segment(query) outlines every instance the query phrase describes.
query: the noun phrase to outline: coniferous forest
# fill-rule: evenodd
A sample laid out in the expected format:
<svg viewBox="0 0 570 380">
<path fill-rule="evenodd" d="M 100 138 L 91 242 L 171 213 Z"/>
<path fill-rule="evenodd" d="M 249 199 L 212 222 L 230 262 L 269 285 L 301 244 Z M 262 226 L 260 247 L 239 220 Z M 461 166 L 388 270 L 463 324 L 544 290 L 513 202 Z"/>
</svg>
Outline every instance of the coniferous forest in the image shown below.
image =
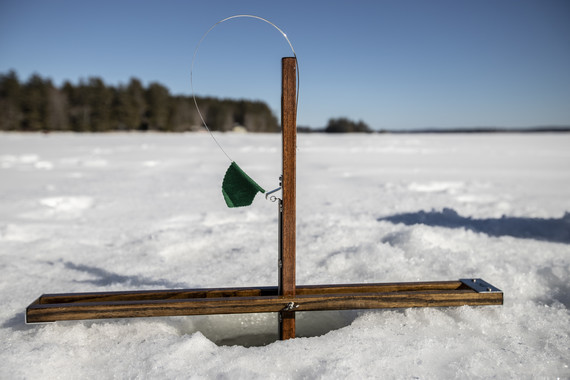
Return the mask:
<svg viewBox="0 0 570 380">
<path fill-rule="evenodd" d="M 21 82 L 13 70 L 6 74 L 0 74 L 0 131 L 41 131 L 45 132 L 56 131 L 97 132 L 138 130 L 139 131 L 168 131 L 177 132 L 197 130 L 201 128 L 202 123 L 191 96 L 175 96 L 170 94 L 168 89 L 159 83 L 151 83 L 145 87 L 139 79 L 131 78 L 127 85 L 112 86 L 106 85 L 103 80 L 97 77 L 92 77 L 75 84 L 66 81 L 61 87 L 55 86 L 50 79 L 43 78 L 37 74 L 33 75 L 25 82 Z M 278 120 L 266 103 L 259 101 L 237 100 L 196 97 L 201 111 L 211 131 L 229 131 L 240 125 L 250 132 L 279 132 Z"/>
<path fill-rule="evenodd" d="M 136 131 L 186 132 L 204 130 L 192 96 L 171 95 L 167 87 L 155 82 L 144 86 L 138 78 L 131 78 L 127 85 L 109 86 L 99 77 L 91 77 L 74 84 L 66 82 L 58 88 L 48 79 L 35 74 L 22 82 L 13 70 L 5 74 L 0 73 L 0 131 L 46 132 L 55 131 L 90 132 Z M 279 121 L 265 102 L 239 99 L 222 99 L 210 97 L 196 97 L 200 110 L 210 130 L 226 132 L 239 129 L 251 132 L 280 132 Z M 440 128 L 432 127 L 404 130 L 380 130 L 376 132 L 407 133 L 483 133 L 570 132 L 570 126 L 537 126 L 533 127 L 472 127 Z M 375 133 L 363 120 L 355 121 L 345 117 L 329 118 L 326 127 L 316 128 L 297 125 L 297 132 L 353 133 Z"/>
</svg>

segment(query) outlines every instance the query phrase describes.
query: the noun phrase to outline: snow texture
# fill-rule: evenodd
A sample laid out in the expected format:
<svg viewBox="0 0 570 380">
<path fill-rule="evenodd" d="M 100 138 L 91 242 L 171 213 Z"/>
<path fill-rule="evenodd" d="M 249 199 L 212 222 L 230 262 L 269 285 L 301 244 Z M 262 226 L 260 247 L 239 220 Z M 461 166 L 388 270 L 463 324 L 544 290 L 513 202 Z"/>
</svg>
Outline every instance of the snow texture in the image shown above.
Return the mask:
<svg viewBox="0 0 570 380">
<path fill-rule="evenodd" d="M 2 307 L 0 311 L 0 379 L 195 379 L 442 378 L 570 378 L 570 348 L 570 134 L 384 135 L 298 135 L 297 190 L 297 284 L 313 284 L 455 280 L 479 276 L 505 292 L 504 306 L 313 312 L 297 313 L 298 339 L 277 342 L 277 323 L 275 314 L 259 314 L 83 321 L 25 325 L 24 309 L 42 293 L 277 285 L 277 206 L 258 195 L 250 208 L 227 209 L 221 193 L 221 181 L 229 162 L 206 134 L 0 134 L 0 255 Z M 265 189 L 276 188 L 280 172 L 280 135 L 221 134 L 216 137 L 236 162 Z"/>
</svg>

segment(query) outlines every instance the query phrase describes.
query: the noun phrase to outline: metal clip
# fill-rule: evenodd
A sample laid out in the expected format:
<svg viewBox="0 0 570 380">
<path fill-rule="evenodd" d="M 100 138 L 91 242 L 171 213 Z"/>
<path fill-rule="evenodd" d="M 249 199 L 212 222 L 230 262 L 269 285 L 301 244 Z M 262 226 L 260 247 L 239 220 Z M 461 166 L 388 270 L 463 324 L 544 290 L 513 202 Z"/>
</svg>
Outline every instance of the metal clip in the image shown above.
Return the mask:
<svg viewBox="0 0 570 380">
<path fill-rule="evenodd" d="M 289 302 L 283 310 L 284 311 L 292 311 L 299 307 L 299 305 L 297 305 L 293 302 Z"/>
<path fill-rule="evenodd" d="M 265 196 L 266 199 L 272 201 L 270 202 L 275 202 L 275 201 L 280 198 L 275 197 L 277 196 L 271 195 L 272 194 L 280 190 L 281 190 L 281 186 L 277 188 L 266 193 Z"/>
<path fill-rule="evenodd" d="M 476 291 L 478 293 L 502 293 L 502 291 L 494 286 L 483 280 L 479 278 L 475 278 L 471 279 L 459 279 L 465 285 Z"/>
</svg>

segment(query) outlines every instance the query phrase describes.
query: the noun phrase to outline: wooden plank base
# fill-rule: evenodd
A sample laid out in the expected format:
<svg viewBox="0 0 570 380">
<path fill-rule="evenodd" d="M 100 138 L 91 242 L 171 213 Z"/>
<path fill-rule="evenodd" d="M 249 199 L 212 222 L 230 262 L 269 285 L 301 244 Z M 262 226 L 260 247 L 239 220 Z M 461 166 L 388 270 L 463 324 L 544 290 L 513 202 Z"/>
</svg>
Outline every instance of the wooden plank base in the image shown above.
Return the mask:
<svg viewBox="0 0 570 380">
<path fill-rule="evenodd" d="M 372 284 L 322 285 L 297 286 L 295 296 L 279 296 L 277 287 L 219 288 L 121 292 L 55 294 L 45 294 L 26 308 L 26 323 L 51 322 L 65 320 L 78 320 L 116 318 L 152 317 L 277 312 L 286 317 L 296 311 L 364 309 L 423 307 L 436 307 L 474 305 L 501 305 L 503 301 L 503 292 L 480 293 L 458 281 L 438 282 L 388 283 Z"/>
</svg>

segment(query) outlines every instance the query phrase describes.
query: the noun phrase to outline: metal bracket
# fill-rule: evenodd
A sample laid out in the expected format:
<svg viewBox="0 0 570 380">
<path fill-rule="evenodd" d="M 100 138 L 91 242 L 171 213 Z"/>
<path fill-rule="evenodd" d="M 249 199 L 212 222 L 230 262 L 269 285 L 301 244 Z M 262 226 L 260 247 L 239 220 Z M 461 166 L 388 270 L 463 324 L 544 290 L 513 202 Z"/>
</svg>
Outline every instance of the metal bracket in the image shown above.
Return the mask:
<svg viewBox="0 0 570 380">
<path fill-rule="evenodd" d="M 270 195 L 282 189 L 282 174 L 279 178 L 279 187 L 266 193 L 265 196 L 266 200 L 271 200 L 269 201 L 274 202 L 282 199 L 275 197 L 277 196 Z"/>
<path fill-rule="evenodd" d="M 502 293 L 502 291 L 494 286 L 479 278 L 472 279 L 459 279 L 465 285 L 476 291 L 478 293 Z"/>
<path fill-rule="evenodd" d="M 292 311 L 299 307 L 299 305 L 298 305 L 293 302 L 289 302 L 283 310 L 284 311 Z"/>
<path fill-rule="evenodd" d="M 275 201 L 280 198 L 275 197 L 277 196 L 271 195 L 272 194 L 282 189 L 279 187 L 266 193 L 265 196 L 266 199 L 272 201 L 270 202 L 275 202 Z"/>
</svg>

